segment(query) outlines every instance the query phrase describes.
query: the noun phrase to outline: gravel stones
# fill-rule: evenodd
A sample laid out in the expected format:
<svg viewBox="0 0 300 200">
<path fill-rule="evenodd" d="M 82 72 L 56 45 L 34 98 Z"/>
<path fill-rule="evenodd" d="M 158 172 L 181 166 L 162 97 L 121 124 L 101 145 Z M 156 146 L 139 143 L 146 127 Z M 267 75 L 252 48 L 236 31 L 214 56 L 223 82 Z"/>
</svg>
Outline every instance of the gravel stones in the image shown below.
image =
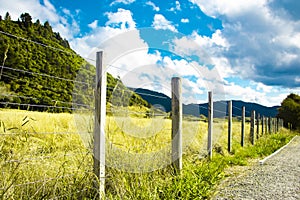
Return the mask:
<svg viewBox="0 0 300 200">
<path fill-rule="evenodd" d="M 289 144 L 278 153 L 265 161 L 263 165 L 258 164 L 258 163 L 250 167 L 246 165 L 243 170 L 239 175 L 231 177 L 224 181 L 217 190 L 216 194 L 212 199 L 243 199 L 247 200 L 254 199 L 295 199 L 300 200 L 300 136 L 296 136 Z"/>
</svg>

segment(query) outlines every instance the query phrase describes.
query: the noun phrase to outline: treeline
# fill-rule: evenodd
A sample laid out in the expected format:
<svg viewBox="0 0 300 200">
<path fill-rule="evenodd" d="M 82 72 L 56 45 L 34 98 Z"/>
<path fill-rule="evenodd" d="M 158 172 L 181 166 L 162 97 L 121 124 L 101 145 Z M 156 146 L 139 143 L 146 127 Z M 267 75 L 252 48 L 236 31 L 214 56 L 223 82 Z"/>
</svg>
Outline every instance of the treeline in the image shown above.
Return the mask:
<svg viewBox="0 0 300 200">
<path fill-rule="evenodd" d="M 278 117 L 284 119 L 284 123 L 285 127 L 290 128 L 296 130 L 296 129 L 300 130 L 300 96 L 296 94 L 291 93 L 285 98 L 281 104 L 281 108 L 280 106 L 279 111 Z"/>
<path fill-rule="evenodd" d="M 56 112 L 71 112 L 75 109 L 93 107 L 94 94 L 95 78 L 95 67 L 88 63 L 71 49 L 67 40 L 62 38 L 59 33 L 53 32 L 52 28 L 47 20 L 43 25 L 39 20 L 32 22 L 32 17 L 27 13 L 22 14 L 17 21 L 13 21 L 8 12 L 3 19 L 0 15 L 0 92 L 1 90 L 0 99 L 1 102 L 0 107 L 14 108 Z M 110 101 L 113 89 L 118 82 L 124 90 L 128 90 L 119 80 L 108 74 L 107 82 L 108 86 L 107 94 L 107 100 Z M 135 93 L 130 98 L 130 105 L 136 105 L 149 106 L 148 103 Z"/>
</svg>

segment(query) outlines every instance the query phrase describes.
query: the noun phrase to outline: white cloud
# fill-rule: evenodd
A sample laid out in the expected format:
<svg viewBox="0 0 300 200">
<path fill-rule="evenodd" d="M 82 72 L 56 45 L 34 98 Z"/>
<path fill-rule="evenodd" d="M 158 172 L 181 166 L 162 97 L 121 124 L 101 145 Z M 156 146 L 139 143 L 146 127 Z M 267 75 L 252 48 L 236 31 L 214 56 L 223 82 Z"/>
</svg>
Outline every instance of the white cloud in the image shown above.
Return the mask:
<svg viewBox="0 0 300 200">
<path fill-rule="evenodd" d="M 132 13 L 128 10 L 118 9 L 118 11 L 114 13 L 112 12 L 104 13 L 108 16 L 108 20 L 105 27 L 97 27 L 95 21 L 88 26 L 93 28 L 91 33 L 84 36 L 80 38 L 75 38 L 69 42 L 71 46 L 77 52 L 84 57 L 89 57 L 92 52 L 106 41 L 117 36 L 125 33 L 129 31 L 135 30 L 135 23 L 132 17 Z M 122 38 L 126 41 L 130 41 L 130 39 Z M 95 55 L 91 55 L 93 60 L 94 56 Z M 135 40 L 132 36 L 131 40 Z M 129 46 L 131 45 L 127 44 Z"/>
<path fill-rule="evenodd" d="M 66 9 L 62 9 L 66 16 L 60 16 L 55 8 L 49 0 L 45 0 L 41 3 L 37 0 L 29 0 L 25 1 L 19 0 L 14 0 L 14 4 L 9 1 L 1 1 L 0 13 L 3 17 L 8 10 L 13 20 L 17 20 L 21 14 L 27 12 L 33 17 L 33 21 L 38 19 L 42 22 L 49 21 L 55 32 L 59 32 L 62 37 L 68 39 L 68 40 L 72 39 L 74 35 L 78 34 L 80 30 L 78 25 L 71 12 Z"/>
<path fill-rule="evenodd" d="M 176 28 L 175 29 L 175 25 L 174 27 L 171 22 L 166 19 L 163 15 L 159 14 L 155 14 L 153 24 L 152 22 L 152 27 L 153 25 L 154 29 L 159 30 L 159 29 L 164 30 L 170 30 L 174 32 L 178 32 Z"/>
<path fill-rule="evenodd" d="M 136 25 L 136 24 L 132 18 L 132 15 L 131 11 L 120 8 L 119 8 L 117 12 L 116 13 L 110 12 L 105 13 L 107 16 L 109 20 L 107 21 L 105 25 L 108 26 L 116 28 L 119 28 L 124 30 L 127 29 L 131 30 L 135 29 Z"/>
<path fill-rule="evenodd" d="M 223 29 L 219 43 L 223 46 L 222 38 L 226 40 L 227 48 L 223 49 L 219 49 L 218 53 L 215 57 L 226 57 L 235 72 L 239 72 L 244 78 L 258 82 L 261 82 L 266 85 L 281 85 L 285 87 L 291 87 L 300 86 L 299 82 L 295 81 L 295 76 L 300 73 L 300 42 L 300 15 L 293 12 L 292 5 L 299 5 L 299 0 L 279 1 L 257 0 L 245 0 L 241 1 L 227 0 L 214 0 L 210 1 L 198 0 L 190 0 L 196 4 L 208 15 L 216 17 L 222 20 Z"/>
<path fill-rule="evenodd" d="M 181 21 L 183 23 L 189 23 L 189 19 L 185 18 L 182 18 Z"/>
<path fill-rule="evenodd" d="M 89 27 L 93 29 L 97 28 L 98 22 L 98 20 L 94 20 L 92 23 L 88 24 L 88 28 Z"/>
<path fill-rule="evenodd" d="M 135 0 L 117 0 L 113 1 L 110 5 L 111 6 L 113 6 L 117 4 L 126 4 L 124 5 L 133 4 L 131 3 L 135 2 Z"/>
<path fill-rule="evenodd" d="M 258 91 L 262 91 L 266 93 L 268 93 L 272 92 L 273 88 L 272 86 L 268 86 L 262 83 L 254 83 L 256 86 L 257 84 L 256 89 Z"/>
<path fill-rule="evenodd" d="M 204 0 L 189 0 L 192 2 L 198 5 L 203 12 L 210 16 L 217 17 L 221 15 L 231 16 L 235 16 L 242 15 L 246 12 L 252 12 L 256 9 L 262 8 L 267 2 L 267 0 L 244 0 L 240 1 L 232 0 L 212 0 L 208 1 Z"/>
<path fill-rule="evenodd" d="M 181 5 L 179 1 L 175 1 L 175 7 L 170 8 L 169 11 L 173 12 L 180 11 L 181 11 Z"/>
<path fill-rule="evenodd" d="M 151 6 L 153 9 L 153 10 L 157 12 L 160 11 L 160 8 L 153 3 L 154 2 L 149 1 L 144 4 Z"/>
<path fill-rule="evenodd" d="M 71 15 L 71 14 L 70 10 L 64 8 L 62 11 L 63 11 L 63 13 L 67 15 Z"/>
<path fill-rule="evenodd" d="M 174 2 L 176 3 L 176 10 L 181 10 L 181 6 L 179 1 Z"/>
<path fill-rule="evenodd" d="M 180 55 L 185 56 L 191 56 L 193 55 L 198 57 L 200 61 L 207 65 L 212 65 L 217 70 L 220 77 L 225 78 L 230 76 L 235 73 L 231 68 L 230 61 L 226 57 L 222 55 L 223 51 L 229 48 L 229 44 L 226 39 L 222 36 L 222 32 L 219 30 L 217 30 L 213 33 L 211 38 L 206 36 L 201 36 L 194 32 L 189 36 L 182 36 L 184 37 L 174 39 L 173 42 L 174 46 L 172 48 L 173 51 Z"/>
</svg>

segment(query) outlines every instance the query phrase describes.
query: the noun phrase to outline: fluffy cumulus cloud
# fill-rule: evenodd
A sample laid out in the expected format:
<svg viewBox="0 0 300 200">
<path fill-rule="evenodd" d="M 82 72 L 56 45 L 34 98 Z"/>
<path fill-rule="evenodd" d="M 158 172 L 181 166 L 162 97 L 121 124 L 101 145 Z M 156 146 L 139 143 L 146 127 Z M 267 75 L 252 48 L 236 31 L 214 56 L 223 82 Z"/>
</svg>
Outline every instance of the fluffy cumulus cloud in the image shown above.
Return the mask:
<svg viewBox="0 0 300 200">
<path fill-rule="evenodd" d="M 133 19 L 131 11 L 119 8 L 116 12 L 108 12 L 104 14 L 108 17 L 108 20 L 104 26 L 97 26 L 97 20 L 88 25 L 93 29 L 90 33 L 82 37 L 74 38 L 70 43 L 72 48 L 76 50 L 79 54 L 85 57 L 90 57 L 94 55 L 90 55 L 95 51 L 95 49 L 99 49 L 99 46 L 109 40 L 109 39 L 126 32 L 129 31 L 135 30 L 136 24 Z"/>
<path fill-rule="evenodd" d="M 159 14 L 155 14 L 154 19 L 152 25 L 155 29 L 160 30 L 160 29 L 163 30 L 170 30 L 174 32 L 178 32 L 174 25 L 172 25 L 172 22 L 168 21 L 163 15 Z"/>
<path fill-rule="evenodd" d="M 285 87 L 299 87 L 300 83 L 296 81 L 296 77 L 300 72 L 300 47 L 299 43 L 300 35 L 300 21 L 299 12 L 295 10 L 299 4 L 299 0 L 289 0 L 283 1 L 275 0 L 271 1 L 265 0 L 245 0 L 241 1 L 227 0 L 213 0 L 208 2 L 203 0 L 190 0 L 196 4 L 208 15 L 220 18 L 224 28 L 222 31 L 221 37 L 225 38 L 229 45 L 227 50 L 222 53 L 222 56 L 226 57 L 235 71 L 240 73 L 242 77 L 269 85 L 277 85 Z"/>
<path fill-rule="evenodd" d="M 120 8 L 119 8 L 117 12 L 108 12 L 104 14 L 107 15 L 107 16 L 109 20 L 107 21 L 105 25 L 111 27 L 115 28 L 119 28 L 123 30 L 126 29 L 131 30 L 135 28 L 136 24 L 133 19 L 131 11 Z"/>
<path fill-rule="evenodd" d="M 49 0 L 45 0 L 41 1 L 37 0 L 30 0 L 26 1 L 18 0 L 14 0 L 14 4 L 10 1 L 1 1 L 0 14 L 4 16 L 8 10 L 13 20 L 17 20 L 20 16 L 20 14 L 26 12 L 30 14 L 34 20 L 38 19 L 42 22 L 49 21 L 54 31 L 59 32 L 61 36 L 68 39 L 72 38 L 80 32 L 80 30 L 75 18 L 76 13 L 72 14 L 69 10 L 63 9 L 64 16 L 62 16 L 58 13 L 56 9 Z"/>
</svg>

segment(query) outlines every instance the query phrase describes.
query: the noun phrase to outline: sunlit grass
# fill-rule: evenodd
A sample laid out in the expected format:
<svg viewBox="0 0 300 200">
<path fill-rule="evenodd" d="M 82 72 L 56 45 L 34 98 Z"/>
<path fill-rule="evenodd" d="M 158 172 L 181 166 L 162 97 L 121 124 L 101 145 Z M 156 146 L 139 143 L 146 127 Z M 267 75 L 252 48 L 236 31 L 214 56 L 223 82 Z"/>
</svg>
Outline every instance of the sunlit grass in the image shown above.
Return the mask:
<svg viewBox="0 0 300 200">
<path fill-rule="evenodd" d="M 225 176 L 224 170 L 227 166 L 236 165 L 246 165 L 248 159 L 265 156 L 273 152 L 288 141 L 294 135 L 284 129 L 278 134 L 268 135 L 260 138 L 253 147 L 249 141 L 249 135 L 250 125 L 246 123 L 245 134 L 245 148 L 240 147 L 241 122 L 233 122 L 233 149 L 231 155 L 227 151 L 227 121 L 223 119 L 216 119 L 214 125 L 214 146 L 213 159 L 209 161 L 206 157 L 207 151 L 207 122 L 191 120 L 183 122 L 183 169 L 180 175 L 175 175 L 171 163 L 171 120 L 162 116 L 151 118 L 135 115 L 123 116 L 111 115 L 106 117 L 106 160 L 107 164 L 106 181 L 106 198 L 111 199 L 202 199 L 209 197 L 218 181 Z M 91 113 L 63 114 L 44 113 L 1 109 L 0 114 L 0 198 L 5 199 L 39 199 L 43 198 L 52 199 L 80 199 L 84 198 L 91 199 L 97 196 L 97 191 L 93 188 L 96 178 L 93 174 L 92 144 L 93 124 L 94 117 Z M 138 112 L 147 111 L 131 107 L 131 111 Z"/>
</svg>

